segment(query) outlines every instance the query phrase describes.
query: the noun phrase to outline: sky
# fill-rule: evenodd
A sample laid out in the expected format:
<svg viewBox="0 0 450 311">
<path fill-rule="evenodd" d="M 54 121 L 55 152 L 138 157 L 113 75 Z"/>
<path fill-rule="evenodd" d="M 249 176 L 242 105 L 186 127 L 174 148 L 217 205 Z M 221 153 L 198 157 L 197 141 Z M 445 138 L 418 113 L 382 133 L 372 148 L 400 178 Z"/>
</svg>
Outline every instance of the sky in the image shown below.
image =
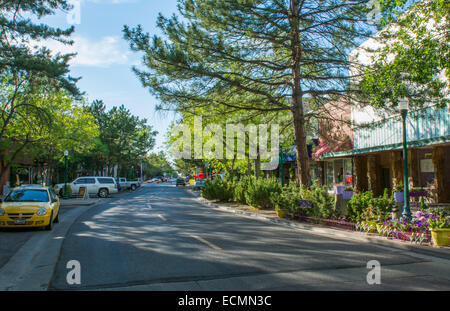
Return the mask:
<svg viewBox="0 0 450 311">
<path fill-rule="evenodd" d="M 70 27 L 73 22 L 76 29 L 71 38 L 75 41 L 74 46 L 63 46 L 57 42 L 44 42 L 50 50 L 66 53 L 71 52 L 79 53 L 71 62 L 71 75 L 75 77 L 82 77 L 77 86 L 85 93 L 90 102 L 96 99 L 103 100 L 108 109 L 122 104 L 135 115 L 147 119 L 149 124 L 159 132 L 153 152 L 157 152 L 165 149 L 163 143 L 167 127 L 176 117 L 171 113 L 155 112 L 155 106 L 159 103 L 147 90 L 143 88 L 135 74 L 131 70 L 132 65 L 140 65 L 141 55 L 130 50 L 128 42 L 124 40 L 122 31 L 124 24 L 133 27 L 141 24 L 144 30 L 152 35 L 160 33 L 156 27 L 156 19 L 160 12 L 165 16 L 169 16 L 177 12 L 177 0 L 71 0 L 76 6 L 72 13 L 58 12 L 54 16 L 46 17 L 41 21 L 52 26 L 64 28 Z"/>
</svg>

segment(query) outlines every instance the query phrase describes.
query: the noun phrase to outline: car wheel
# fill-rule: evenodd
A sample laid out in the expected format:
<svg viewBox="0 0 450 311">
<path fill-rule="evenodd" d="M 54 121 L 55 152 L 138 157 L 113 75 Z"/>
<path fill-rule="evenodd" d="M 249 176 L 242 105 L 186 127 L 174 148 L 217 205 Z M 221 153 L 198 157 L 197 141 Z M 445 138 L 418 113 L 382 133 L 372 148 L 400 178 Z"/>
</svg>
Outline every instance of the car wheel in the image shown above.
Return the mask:
<svg viewBox="0 0 450 311">
<path fill-rule="evenodd" d="M 48 225 L 46 227 L 45 225 L 45 230 L 50 231 L 53 229 L 53 211 L 50 216 L 50 221 Z"/>
<path fill-rule="evenodd" d="M 104 189 L 100 189 L 98 195 L 98 196 L 102 198 L 106 198 L 108 195 L 108 190 L 103 188 Z"/>
<path fill-rule="evenodd" d="M 136 185 L 132 184 L 131 187 L 132 192 L 133 191 L 136 190 L 137 186 L 136 188 Z"/>
</svg>

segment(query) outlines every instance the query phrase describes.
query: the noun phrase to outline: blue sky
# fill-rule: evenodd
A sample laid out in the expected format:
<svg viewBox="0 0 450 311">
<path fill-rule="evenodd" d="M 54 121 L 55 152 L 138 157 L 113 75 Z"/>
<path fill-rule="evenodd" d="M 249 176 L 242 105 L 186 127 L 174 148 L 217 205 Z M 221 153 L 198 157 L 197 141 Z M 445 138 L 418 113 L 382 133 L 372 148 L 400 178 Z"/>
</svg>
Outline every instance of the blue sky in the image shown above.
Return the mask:
<svg viewBox="0 0 450 311">
<path fill-rule="evenodd" d="M 63 52 L 77 52 L 78 56 L 73 61 L 71 65 L 71 76 L 82 77 L 78 84 L 80 90 L 84 91 L 90 101 L 97 99 L 103 100 L 108 108 L 123 104 L 134 114 L 146 119 L 159 133 L 154 151 L 164 150 L 163 142 L 167 127 L 175 118 L 173 114 L 163 114 L 154 110 L 157 100 L 144 88 L 131 70 L 131 66 L 140 64 L 140 55 L 130 51 L 128 43 L 123 39 L 122 30 L 125 24 L 132 27 L 141 24 L 149 34 L 160 34 L 156 28 L 156 18 L 160 12 L 166 16 L 176 13 L 177 0 L 80 0 L 80 24 L 76 24 L 73 36 L 75 43 L 72 47 L 62 46 L 54 41 L 45 43 L 51 50 Z M 69 27 L 67 15 L 60 11 L 56 16 L 47 17 L 43 20 L 52 26 Z"/>
</svg>

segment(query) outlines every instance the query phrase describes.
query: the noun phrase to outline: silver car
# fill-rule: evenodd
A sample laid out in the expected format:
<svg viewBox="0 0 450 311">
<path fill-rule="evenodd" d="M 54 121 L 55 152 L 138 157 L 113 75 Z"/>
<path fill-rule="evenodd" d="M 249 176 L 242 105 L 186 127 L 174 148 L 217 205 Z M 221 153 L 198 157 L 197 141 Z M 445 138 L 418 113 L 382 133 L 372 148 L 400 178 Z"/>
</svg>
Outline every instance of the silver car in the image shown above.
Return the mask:
<svg viewBox="0 0 450 311">
<path fill-rule="evenodd" d="M 97 195 L 102 198 L 106 198 L 109 194 L 118 192 L 118 189 L 116 181 L 113 177 L 89 176 L 84 176 L 78 178 L 72 182 L 67 184 L 72 190 L 72 195 L 78 195 L 80 191 L 80 188 L 84 187 L 87 191 L 88 194 L 92 194 Z M 62 198 L 63 194 L 64 183 L 55 185 L 54 189 Z"/>
</svg>

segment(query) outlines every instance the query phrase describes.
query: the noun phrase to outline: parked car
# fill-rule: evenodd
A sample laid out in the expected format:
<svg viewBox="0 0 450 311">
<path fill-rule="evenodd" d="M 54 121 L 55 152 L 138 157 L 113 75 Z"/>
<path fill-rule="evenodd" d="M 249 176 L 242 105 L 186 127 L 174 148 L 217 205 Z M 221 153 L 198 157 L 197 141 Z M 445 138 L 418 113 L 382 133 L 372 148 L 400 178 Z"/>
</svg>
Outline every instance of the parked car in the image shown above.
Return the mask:
<svg viewBox="0 0 450 311">
<path fill-rule="evenodd" d="M 122 188 L 125 189 L 130 189 L 134 191 L 135 190 L 142 185 L 140 183 L 139 181 L 129 181 L 125 178 L 119 178 L 118 189 L 121 190 Z"/>
<path fill-rule="evenodd" d="M 58 223 L 60 220 L 60 202 L 58 197 L 51 188 L 43 186 L 29 186 L 24 185 L 11 190 L 4 200 L 0 200 L 0 227 L 43 227 L 47 230 L 52 230 L 53 226 L 53 223 Z"/>
<path fill-rule="evenodd" d="M 200 189 L 204 188 L 205 184 L 205 180 L 203 179 L 197 179 L 194 184 L 194 186 L 193 184 L 194 190 L 202 190 Z"/>
<path fill-rule="evenodd" d="M 186 185 L 185 180 L 182 178 L 177 178 L 176 182 L 176 186 L 180 186 L 178 185 L 184 186 Z"/>
<path fill-rule="evenodd" d="M 88 176 L 84 177 L 80 177 L 67 185 L 72 188 L 72 195 L 78 195 L 79 191 L 81 187 L 86 187 L 88 194 L 96 194 L 102 198 L 106 198 L 110 194 L 118 192 L 118 186 L 116 180 L 112 177 Z M 60 184 L 56 184 L 54 188 L 55 192 L 62 196 L 63 194 L 64 183 Z"/>
</svg>

